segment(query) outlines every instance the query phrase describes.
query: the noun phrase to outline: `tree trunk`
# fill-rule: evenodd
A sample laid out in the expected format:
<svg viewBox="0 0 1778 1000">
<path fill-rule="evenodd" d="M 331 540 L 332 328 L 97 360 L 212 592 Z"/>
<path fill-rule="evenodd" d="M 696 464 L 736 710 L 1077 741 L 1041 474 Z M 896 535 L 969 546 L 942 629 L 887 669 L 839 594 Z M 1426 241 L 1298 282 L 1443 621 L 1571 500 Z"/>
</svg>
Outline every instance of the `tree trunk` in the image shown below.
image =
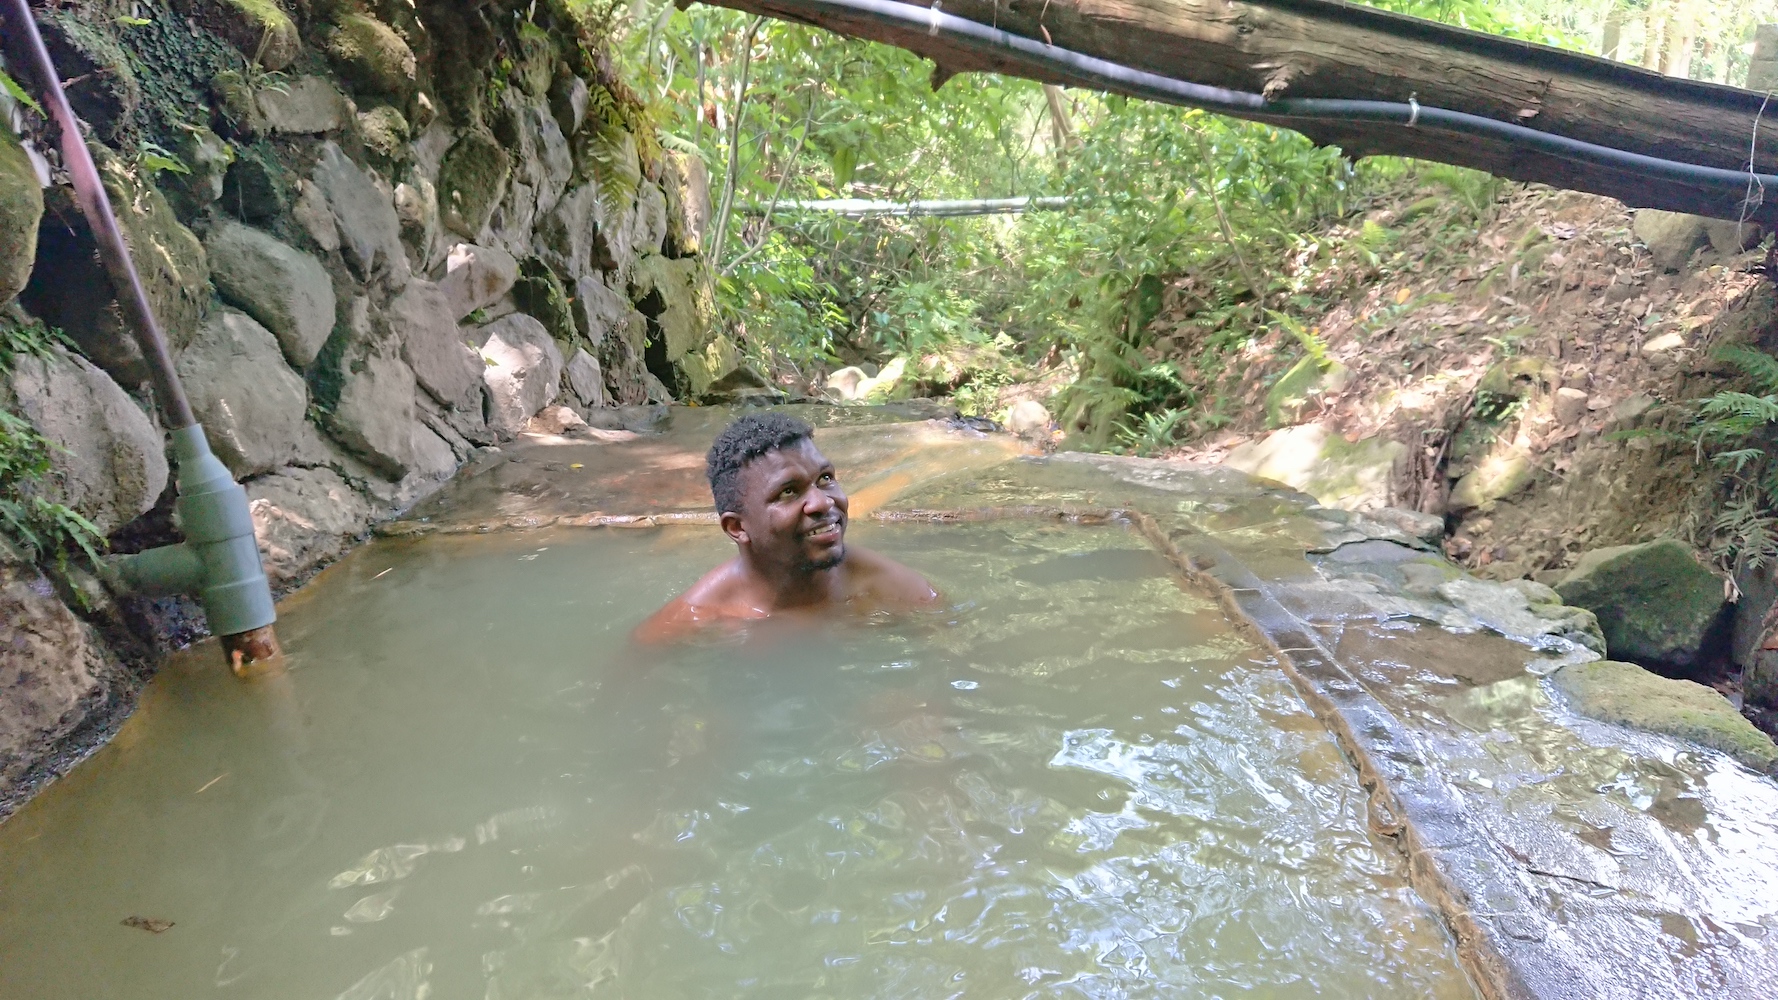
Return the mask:
<svg viewBox="0 0 1778 1000">
<path fill-rule="evenodd" d="M 1465 30 L 1349 3 L 1303 0 L 948 0 L 942 11 L 1047 44 L 1175 79 L 1278 97 L 1333 97 L 1418 103 L 1520 124 L 1594 144 L 1718 168 L 1744 171 L 1762 95 L 1719 85 L 1667 78 L 1622 63 Z M 1740 191 L 1661 179 L 1575 161 L 1513 143 L 1396 124 L 1288 119 L 1260 112 L 1242 116 L 1299 131 L 1320 143 L 1340 146 L 1349 156 L 1404 155 L 1486 170 L 1496 175 L 1617 197 L 1629 204 L 1736 219 L 1740 214 Z M 897 45 L 934 60 L 936 82 L 962 71 L 998 72 L 1064 86 L 1085 83 L 1061 66 L 1008 49 L 987 46 L 825 0 L 715 0 L 723 6 L 824 27 L 843 34 Z M 1778 129 L 1759 129 L 1757 163 L 1763 172 L 1778 172 Z M 1778 197 L 1755 209 L 1755 218 L 1778 223 Z"/>
<path fill-rule="evenodd" d="M 1065 96 L 1059 86 L 1044 83 L 1043 87 L 1050 117 L 1054 153 L 1058 159 L 1064 158 L 1067 150 L 1077 141 L 1075 135 Z"/>
<path fill-rule="evenodd" d="M 1602 58 L 1613 60 L 1621 59 L 1620 54 L 1624 16 L 1622 8 L 1614 5 L 1608 12 L 1604 19 L 1601 53 Z"/>
</svg>

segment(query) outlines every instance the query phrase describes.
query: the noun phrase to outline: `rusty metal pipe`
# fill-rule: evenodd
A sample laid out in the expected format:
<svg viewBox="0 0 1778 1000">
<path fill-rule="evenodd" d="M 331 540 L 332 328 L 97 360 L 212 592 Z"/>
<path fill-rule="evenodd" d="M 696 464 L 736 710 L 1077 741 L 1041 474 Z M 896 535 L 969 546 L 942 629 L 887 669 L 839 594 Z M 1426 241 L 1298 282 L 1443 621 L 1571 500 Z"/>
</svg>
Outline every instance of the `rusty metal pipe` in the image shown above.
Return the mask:
<svg viewBox="0 0 1778 1000">
<path fill-rule="evenodd" d="M 91 230 L 127 326 L 134 333 L 150 373 L 154 393 L 170 432 L 179 469 L 179 513 L 187 542 L 146 553 L 108 557 L 99 569 L 116 590 L 145 592 L 195 592 L 200 598 L 213 632 L 219 633 L 225 657 L 236 674 L 244 676 L 275 668 L 282 656 L 272 626 L 276 616 L 254 537 L 245 491 L 213 455 L 190 405 L 100 177 L 27 0 L 0 0 L 5 40 L 17 42 L 39 83 L 44 105 L 58 133 L 59 147 L 80 207 Z"/>
</svg>

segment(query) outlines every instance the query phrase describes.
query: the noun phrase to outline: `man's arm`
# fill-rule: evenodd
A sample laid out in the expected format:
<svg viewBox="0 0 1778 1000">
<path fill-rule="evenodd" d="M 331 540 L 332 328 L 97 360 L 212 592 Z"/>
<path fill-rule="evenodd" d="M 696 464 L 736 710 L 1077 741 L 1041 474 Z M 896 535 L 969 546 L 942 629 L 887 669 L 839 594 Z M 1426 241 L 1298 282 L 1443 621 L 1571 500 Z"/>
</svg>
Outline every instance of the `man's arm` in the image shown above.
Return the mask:
<svg viewBox="0 0 1778 1000">
<path fill-rule="evenodd" d="M 864 584 L 860 590 L 873 601 L 891 608 L 918 608 L 931 606 L 940 602 L 941 596 L 921 574 L 894 560 L 870 550 L 854 547 L 847 559 L 856 563 Z"/>
</svg>

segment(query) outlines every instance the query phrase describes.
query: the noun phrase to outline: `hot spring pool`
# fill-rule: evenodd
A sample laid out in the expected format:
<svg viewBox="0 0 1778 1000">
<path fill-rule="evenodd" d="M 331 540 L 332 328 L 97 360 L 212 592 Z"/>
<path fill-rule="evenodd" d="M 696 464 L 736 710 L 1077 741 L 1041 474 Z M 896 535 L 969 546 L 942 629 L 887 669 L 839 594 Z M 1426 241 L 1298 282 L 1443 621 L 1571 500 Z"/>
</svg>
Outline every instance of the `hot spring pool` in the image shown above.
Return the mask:
<svg viewBox="0 0 1778 1000">
<path fill-rule="evenodd" d="M 1366 831 L 1364 794 L 1334 743 L 1277 670 L 1135 535 L 1120 529 L 1001 524 L 855 527 L 853 536 L 925 571 L 957 607 L 913 620 L 837 625 L 816 635 L 762 634 L 657 654 L 630 648 L 627 630 L 727 552 L 715 529 L 573 530 L 380 542 L 359 550 L 285 605 L 280 629 L 292 664 L 286 676 L 247 685 L 230 678 L 207 646 L 165 667 L 118 738 L 0 828 L 0 998 L 296 997 L 347 1000 L 533 1000 L 575 997 L 1474 997 L 1442 923 L 1410 887 L 1395 850 Z M 172 923 L 159 934 L 120 923 L 131 916 Z"/>
</svg>

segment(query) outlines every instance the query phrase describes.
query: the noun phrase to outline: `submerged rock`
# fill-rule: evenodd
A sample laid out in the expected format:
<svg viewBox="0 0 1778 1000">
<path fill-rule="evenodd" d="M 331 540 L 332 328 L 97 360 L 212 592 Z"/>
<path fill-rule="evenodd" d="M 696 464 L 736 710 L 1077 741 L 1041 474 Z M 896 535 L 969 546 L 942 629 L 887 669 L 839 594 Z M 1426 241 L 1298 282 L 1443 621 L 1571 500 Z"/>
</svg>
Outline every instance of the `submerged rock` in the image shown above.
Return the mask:
<svg viewBox="0 0 1778 1000">
<path fill-rule="evenodd" d="M 214 452 L 237 477 L 254 475 L 296 461 L 315 440 L 306 418 L 309 400 L 305 381 L 285 364 L 275 336 L 247 314 L 224 309 L 214 314 L 191 344 L 179 356 L 175 365 L 198 419 L 203 424 Z"/>
<path fill-rule="evenodd" d="M 319 260 L 285 244 L 265 232 L 227 220 L 213 229 L 206 243 L 213 280 L 224 299 L 245 311 L 274 334 L 289 364 L 300 369 L 311 363 L 334 327 L 335 296 L 331 280 Z"/>
<path fill-rule="evenodd" d="M 24 149 L 9 127 L 0 127 L 0 307 L 4 305 L 25 288 L 31 274 L 36 254 L 38 229 L 44 206 L 42 191 L 35 169 Z"/>
<path fill-rule="evenodd" d="M 1631 663 L 1604 660 L 1565 666 L 1551 677 L 1556 687 L 1567 695 L 1575 711 L 1591 718 L 1680 738 L 1725 753 L 1749 767 L 1768 773 L 1778 773 L 1778 745 L 1739 714 L 1727 699 L 1713 689 L 1691 681 L 1664 678 Z"/>
<path fill-rule="evenodd" d="M 337 558 L 359 536 L 367 530 L 372 511 L 365 499 L 331 469 L 284 468 L 246 484 L 252 518 L 265 572 L 275 587 L 289 586 L 305 579 L 313 570 Z"/>
<path fill-rule="evenodd" d="M 1583 554 L 1575 567 L 1555 585 L 1565 603 L 1588 609 L 1597 616 L 1611 657 L 1682 671 L 1697 668 L 1711 651 L 1705 647 L 1713 638 L 1724 605 L 1723 582 L 1696 562 L 1688 548 L 1672 538 L 1648 543 L 1595 550 Z"/>
<path fill-rule="evenodd" d="M 43 484 L 46 498 L 70 506 L 107 535 L 153 507 L 166 485 L 169 471 L 160 433 L 145 412 L 104 372 L 79 355 L 58 351 L 48 358 L 15 356 L 10 377 L 0 380 L 0 397 L 55 446 L 50 454 L 51 474 Z"/>
</svg>

